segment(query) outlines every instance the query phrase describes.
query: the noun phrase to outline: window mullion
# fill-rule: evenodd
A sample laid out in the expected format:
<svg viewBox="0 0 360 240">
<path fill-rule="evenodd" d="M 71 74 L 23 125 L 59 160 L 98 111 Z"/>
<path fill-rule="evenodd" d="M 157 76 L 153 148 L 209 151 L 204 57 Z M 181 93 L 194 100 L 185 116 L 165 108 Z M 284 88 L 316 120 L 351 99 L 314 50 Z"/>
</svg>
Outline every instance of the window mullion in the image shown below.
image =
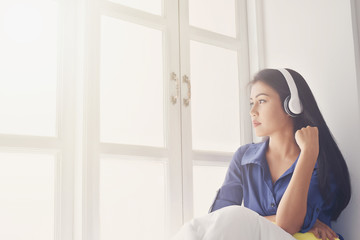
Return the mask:
<svg viewBox="0 0 360 240">
<path fill-rule="evenodd" d="M 85 19 L 84 56 L 84 103 L 83 107 L 84 113 L 84 131 L 83 135 L 84 139 L 83 146 L 83 192 L 82 235 L 82 239 L 91 240 L 100 240 L 99 225 L 100 225 L 99 216 L 99 131 L 99 88 L 100 54 L 100 13 L 98 0 L 87 0 Z"/>
<path fill-rule="evenodd" d="M 57 156 L 58 161 L 56 174 L 59 181 L 56 185 L 58 185 L 59 197 L 55 202 L 56 204 L 55 209 L 58 223 L 56 227 L 57 234 L 55 239 L 74 239 L 74 217 L 76 209 L 74 207 L 75 191 L 75 166 L 81 160 L 78 155 L 81 150 L 81 143 L 77 141 L 82 130 L 77 126 L 78 116 L 80 69 L 80 54 L 79 37 L 81 33 L 79 26 L 81 1 L 66 0 L 64 1 L 59 1 L 60 10 L 59 19 L 59 66 L 57 99 L 58 107 L 58 136 L 61 143 L 61 150 Z"/>
</svg>

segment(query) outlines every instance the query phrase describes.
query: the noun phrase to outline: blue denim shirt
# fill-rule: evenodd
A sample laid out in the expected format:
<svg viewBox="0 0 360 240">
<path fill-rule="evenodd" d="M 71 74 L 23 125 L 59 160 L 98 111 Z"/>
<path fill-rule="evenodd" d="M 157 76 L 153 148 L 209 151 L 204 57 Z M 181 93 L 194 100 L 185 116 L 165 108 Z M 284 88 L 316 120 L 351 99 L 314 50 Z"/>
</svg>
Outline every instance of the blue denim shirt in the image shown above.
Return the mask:
<svg viewBox="0 0 360 240">
<path fill-rule="evenodd" d="M 266 151 L 268 147 L 268 141 L 255 144 L 250 144 L 240 147 L 234 155 L 227 172 L 225 180 L 222 186 L 219 190 L 212 206 L 210 210 L 211 212 L 230 205 L 241 205 L 243 200 L 244 206 L 251 209 L 259 214 L 263 216 L 275 215 L 281 199 L 289 183 L 297 163 L 298 158 L 289 169 L 273 184 L 269 168 L 266 159 Z M 300 232 L 307 232 L 312 228 L 317 218 L 321 221 L 330 226 L 331 222 L 331 207 L 333 203 L 328 204 L 325 206 L 323 198 L 320 193 L 319 189 L 318 180 L 317 165 L 316 163 L 312 176 L 309 188 L 307 204 L 307 210 L 303 225 Z M 331 183 L 331 189 L 335 189 L 336 183 Z"/>
</svg>

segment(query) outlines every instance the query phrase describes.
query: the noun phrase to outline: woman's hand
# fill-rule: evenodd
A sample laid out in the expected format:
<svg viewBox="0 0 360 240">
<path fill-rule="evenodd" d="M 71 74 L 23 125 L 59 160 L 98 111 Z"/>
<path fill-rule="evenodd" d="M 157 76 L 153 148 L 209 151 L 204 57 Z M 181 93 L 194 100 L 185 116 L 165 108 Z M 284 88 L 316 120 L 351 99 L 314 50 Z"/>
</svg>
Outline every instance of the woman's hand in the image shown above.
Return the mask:
<svg viewBox="0 0 360 240">
<path fill-rule="evenodd" d="M 309 232 L 313 233 L 315 236 L 316 237 L 323 240 L 330 239 L 328 240 L 333 240 L 337 238 L 338 238 L 337 234 L 328 226 L 319 220 L 317 219 L 313 227 Z"/>
<path fill-rule="evenodd" d="M 307 152 L 307 153 L 312 155 L 315 159 L 317 159 L 319 152 L 319 145 L 318 128 L 316 127 L 312 127 L 308 126 L 306 127 L 296 131 L 295 135 L 295 139 L 302 153 Z"/>
</svg>

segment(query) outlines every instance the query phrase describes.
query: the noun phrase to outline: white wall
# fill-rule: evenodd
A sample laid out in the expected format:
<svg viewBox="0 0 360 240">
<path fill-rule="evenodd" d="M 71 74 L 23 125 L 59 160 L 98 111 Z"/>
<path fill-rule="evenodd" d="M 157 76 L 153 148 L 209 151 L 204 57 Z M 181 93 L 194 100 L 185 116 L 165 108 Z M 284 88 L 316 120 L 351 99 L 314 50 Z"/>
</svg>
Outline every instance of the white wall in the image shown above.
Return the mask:
<svg viewBox="0 0 360 240">
<path fill-rule="evenodd" d="M 359 208 L 360 200 L 360 173 L 360 158 L 359 95 L 356 77 L 356 70 L 350 0 L 263 0 L 262 4 L 263 14 L 263 44 L 264 50 L 263 54 L 265 67 L 271 68 L 288 67 L 300 72 L 308 82 L 318 102 L 320 108 L 347 162 L 351 175 L 353 194 L 350 204 L 334 226 L 335 230 L 342 234 L 347 239 L 357 239 L 358 233 L 357 229 L 360 224 L 360 212 Z"/>
</svg>

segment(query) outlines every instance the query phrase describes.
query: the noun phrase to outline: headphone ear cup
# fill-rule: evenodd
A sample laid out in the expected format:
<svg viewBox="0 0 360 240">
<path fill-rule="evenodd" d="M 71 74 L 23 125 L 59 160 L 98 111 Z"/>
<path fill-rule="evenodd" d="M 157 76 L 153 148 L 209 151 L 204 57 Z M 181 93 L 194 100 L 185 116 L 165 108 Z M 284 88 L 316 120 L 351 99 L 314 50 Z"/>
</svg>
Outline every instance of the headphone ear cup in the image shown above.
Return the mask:
<svg viewBox="0 0 360 240">
<path fill-rule="evenodd" d="M 287 96 L 284 101 L 284 109 L 287 114 L 292 117 L 296 117 L 297 115 L 292 112 L 289 107 L 290 96 Z"/>
</svg>

